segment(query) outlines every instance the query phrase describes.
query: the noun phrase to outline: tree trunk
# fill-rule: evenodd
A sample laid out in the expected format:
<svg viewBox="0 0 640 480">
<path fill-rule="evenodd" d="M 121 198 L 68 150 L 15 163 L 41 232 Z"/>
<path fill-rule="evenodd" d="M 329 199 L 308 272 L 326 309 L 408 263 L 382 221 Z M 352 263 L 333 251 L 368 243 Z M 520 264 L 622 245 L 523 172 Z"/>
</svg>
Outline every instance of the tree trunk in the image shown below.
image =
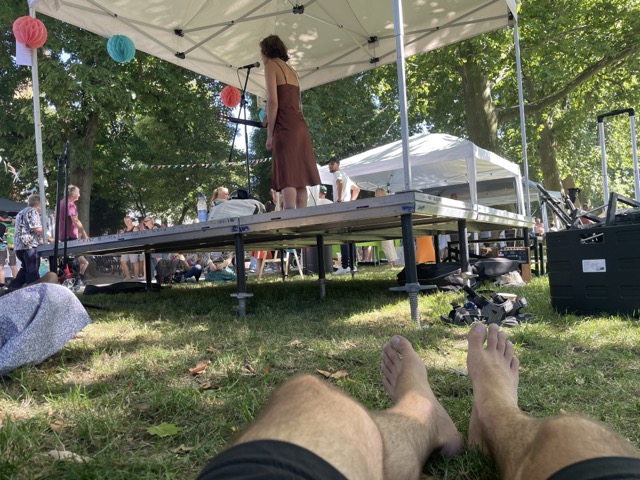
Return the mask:
<svg viewBox="0 0 640 480">
<path fill-rule="evenodd" d="M 558 191 L 562 190 L 562 186 L 560 177 L 558 173 L 558 165 L 556 157 L 556 141 L 552 126 L 551 113 L 542 122 L 542 127 L 538 143 L 538 150 L 540 157 L 543 180 L 543 184 L 546 189 Z"/>
<path fill-rule="evenodd" d="M 498 139 L 497 135 L 498 119 L 491 95 L 491 85 L 487 77 L 483 75 L 479 67 L 475 62 L 475 55 L 471 47 L 462 47 L 460 53 L 464 62 L 458 67 L 463 81 L 463 92 L 466 116 L 467 130 L 471 141 L 480 147 L 493 152 L 498 152 Z"/>
<path fill-rule="evenodd" d="M 99 112 L 90 112 L 85 125 L 81 140 L 81 144 L 82 152 L 71 152 L 70 173 L 70 182 L 79 187 L 81 196 L 76 203 L 78 208 L 78 216 L 86 232 L 90 235 L 90 205 L 92 186 L 93 164 L 93 150 L 98 129 L 99 116 Z"/>
</svg>

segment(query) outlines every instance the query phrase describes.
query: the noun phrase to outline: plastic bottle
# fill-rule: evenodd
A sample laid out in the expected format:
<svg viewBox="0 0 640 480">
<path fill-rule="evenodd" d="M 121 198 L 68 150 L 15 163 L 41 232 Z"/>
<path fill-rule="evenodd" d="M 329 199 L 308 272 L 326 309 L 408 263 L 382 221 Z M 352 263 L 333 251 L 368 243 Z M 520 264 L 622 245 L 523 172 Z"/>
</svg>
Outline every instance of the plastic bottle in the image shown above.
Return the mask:
<svg viewBox="0 0 640 480">
<path fill-rule="evenodd" d="M 198 221 L 199 222 L 206 222 L 207 220 L 207 208 L 206 199 L 203 193 L 198 193 L 197 209 Z"/>
</svg>

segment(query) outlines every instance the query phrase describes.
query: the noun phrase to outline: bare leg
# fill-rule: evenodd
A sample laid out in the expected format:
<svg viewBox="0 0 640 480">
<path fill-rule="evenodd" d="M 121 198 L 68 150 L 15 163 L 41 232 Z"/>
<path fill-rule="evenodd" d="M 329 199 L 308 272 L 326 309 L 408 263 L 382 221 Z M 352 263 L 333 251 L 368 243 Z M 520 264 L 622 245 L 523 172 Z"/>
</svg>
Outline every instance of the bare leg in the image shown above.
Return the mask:
<svg viewBox="0 0 640 480">
<path fill-rule="evenodd" d="M 84 256 L 78 256 L 77 259 L 79 266 L 79 274 L 83 276 L 85 272 L 88 267 L 89 263 Z"/>
<path fill-rule="evenodd" d="M 238 438 L 234 444 L 244 443 L 255 440 L 270 439 L 290 442 L 310 450 L 324 459 L 350 479 L 379 480 L 383 478 L 382 453 L 383 449 L 381 435 L 368 413 L 361 405 L 324 381 L 310 375 L 303 375 L 294 378 L 275 391 L 268 403 L 261 413 Z"/>
<path fill-rule="evenodd" d="M 125 259 L 121 258 L 120 263 L 121 267 L 121 271 L 123 278 L 128 279 L 130 275 L 128 265 L 128 261 Z"/>
<path fill-rule="evenodd" d="M 133 261 L 132 263 L 134 279 L 137 279 L 139 275 L 140 271 L 139 267 L 140 263 L 139 261 Z"/>
<path fill-rule="evenodd" d="M 383 383 L 394 404 L 389 410 L 373 415 L 382 434 L 385 452 L 384 472 L 387 479 L 419 478 L 423 466 L 430 454 L 438 449 L 443 456 L 454 456 L 462 451 L 463 441 L 451 419 L 436 398 L 430 386 L 424 364 L 406 338 L 396 335 L 383 347 L 382 356 Z"/>
<path fill-rule="evenodd" d="M 297 205 L 297 189 L 293 187 L 287 187 L 282 189 L 283 201 L 283 209 L 295 209 Z"/>
<path fill-rule="evenodd" d="M 383 347 L 382 358 L 383 383 L 394 403 L 393 407 L 384 412 L 369 412 L 357 402 L 326 382 L 310 375 L 299 376 L 288 382 L 276 391 L 261 414 L 236 440 L 235 444 L 262 439 L 274 439 L 291 442 L 312 451 L 334 466 L 350 479 L 418 479 L 424 463 L 432 451 L 439 449 L 446 455 L 455 455 L 462 450 L 463 442 L 453 423 L 435 397 L 429 385 L 424 365 L 407 340 L 396 335 L 390 343 Z"/>
<path fill-rule="evenodd" d="M 478 447 L 494 458 L 502 477 L 512 479 L 526 478 L 531 480 L 548 478 L 553 473 L 568 465 L 590 458 L 606 456 L 638 456 L 638 452 L 627 442 L 600 423 L 575 415 L 566 415 L 545 419 L 533 419 L 522 412 L 517 405 L 518 368 L 520 364 L 514 354 L 513 344 L 506 339 L 506 335 L 493 323 L 487 330 L 484 325 L 475 324 L 467 336 L 469 345 L 467 363 L 473 387 L 473 405 L 469 431 L 469 443 Z M 483 347 L 486 338 L 486 348 Z"/>
<path fill-rule="evenodd" d="M 297 188 L 296 191 L 296 208 L 305 208 L 307 207 L 308 199 L 308 192 L 306 187 L 301 187 L 303 188 Z"/>
</svg>

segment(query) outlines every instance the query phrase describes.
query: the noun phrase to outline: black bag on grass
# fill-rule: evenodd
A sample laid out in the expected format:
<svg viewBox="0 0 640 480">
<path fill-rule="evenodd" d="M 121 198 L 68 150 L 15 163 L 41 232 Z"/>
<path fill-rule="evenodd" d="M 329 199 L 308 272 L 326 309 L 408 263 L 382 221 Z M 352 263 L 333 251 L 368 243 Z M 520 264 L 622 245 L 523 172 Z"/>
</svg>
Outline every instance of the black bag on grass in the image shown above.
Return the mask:
<svg viewBox="0 0 640 480">
<path fill-rule="evenodd" d="M 464 285 L 464 280 L 461 274 L 461 267 L 459 263 L 453 262 L 444 262 L 442 263 L 423 263 L 417 265 L 417 273 L 419 285 L 436 285 L 440 291 L 459 291 Z M 406 275 L 405 268 L 397 274 L 398 284 L 402 286 L 406 284 Z M 471 278 L 471 284 L 476 283 Z"/>
<path fill-rule="evenodd" d="M 478 275 L 478 280 L 496 278 L 502 275 L 519 269 L 519 261 L 500 257 L 498 258 L 484 258 L 476 260 L 471 266 L 471 272 Z"/>
</svg>

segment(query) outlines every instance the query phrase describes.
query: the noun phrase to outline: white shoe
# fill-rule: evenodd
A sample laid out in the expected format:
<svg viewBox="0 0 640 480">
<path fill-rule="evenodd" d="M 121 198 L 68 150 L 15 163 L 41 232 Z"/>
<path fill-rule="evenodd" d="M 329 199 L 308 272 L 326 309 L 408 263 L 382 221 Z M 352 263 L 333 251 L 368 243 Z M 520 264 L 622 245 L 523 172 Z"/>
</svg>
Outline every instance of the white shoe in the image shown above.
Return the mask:
<svg viewBox="0 0 640 480">
<path fill-rule="evenodd" d="M 352 271 L 348 268 L 344 268 L 340 267 L 338 268 L 332 272 L 335 275 L 340 275 L 352 273 L 350 272 Z"/>
</svg>

